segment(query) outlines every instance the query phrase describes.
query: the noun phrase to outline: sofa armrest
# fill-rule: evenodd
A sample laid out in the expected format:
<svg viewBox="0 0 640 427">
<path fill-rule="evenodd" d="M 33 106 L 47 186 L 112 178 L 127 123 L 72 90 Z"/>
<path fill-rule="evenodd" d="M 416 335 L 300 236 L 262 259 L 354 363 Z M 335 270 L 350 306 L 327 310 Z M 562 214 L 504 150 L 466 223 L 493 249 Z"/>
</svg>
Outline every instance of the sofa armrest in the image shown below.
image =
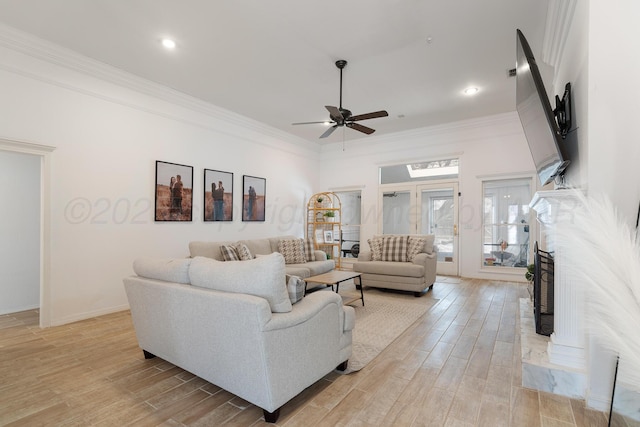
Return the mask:
<svg viewBox="0 0 640 427">
<path fill-rule="evenodd" d="M 425 270 L 425 281 L 429 286 L 435 283 L 436 278 L 437 274 L 437 252 L 434 250 L 431 254 L 424 253 L 420 253 L 415 256 L 412 263 L 424 266 Z"/>
<path fill-rule="evenodd" d="M 360 251 L 357 260 L 359 261 L 357 262 L 366 261 L 370 261 L 372 260 L 372 256 L 371 251 Z"/>
<path fill-rule="evenodd" d="M 425 253 L 421 253 L 417 254 L 411 262 L 415 264 L 422 265 L 426 265 L 427 260 L 428 260 L 436 258 L 436 253 L 434 252 L 430 254 Z"/>
<path fill-rule="evenodd" d="M 282 313 L 272 313 L 272 317 L 267 323 L 263 325 L 263 331 L 272 331 L 280 329 L 286 329 L 305 322 L 317 314 L 326 307 L 330 305 L 337 305 L 338 309 L 342 312 L 342 299 L 336 292 L 315 292 L 308 294 L 301 301 L 294 305 L 292 312 Z M 344 321 L 343 313 L 341 316 L 341 325 Z M 342 330 L 345 330 L 343 326 Z"/>
<path fill-rule="evenodd" d="M 327 256 L 325 252 L 321 250 L 314 250 L 314 260 L 317 261 L 325 261 L 327 260 Z"/>
</svg>

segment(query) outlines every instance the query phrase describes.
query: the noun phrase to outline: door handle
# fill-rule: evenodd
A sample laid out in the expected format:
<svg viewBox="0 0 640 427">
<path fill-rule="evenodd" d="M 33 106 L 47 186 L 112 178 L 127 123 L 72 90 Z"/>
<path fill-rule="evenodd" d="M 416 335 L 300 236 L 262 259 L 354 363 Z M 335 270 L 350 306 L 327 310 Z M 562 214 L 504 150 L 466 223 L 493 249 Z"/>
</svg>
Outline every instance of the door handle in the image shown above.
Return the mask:
<svg viewBox="0 0 640 427">
<path fill-rule="evenodd" d="M 458 234 L 458 228 L 457 224 L 454 224 L 453 228 L 454 236 L 457 236 Z"/>
</svg>

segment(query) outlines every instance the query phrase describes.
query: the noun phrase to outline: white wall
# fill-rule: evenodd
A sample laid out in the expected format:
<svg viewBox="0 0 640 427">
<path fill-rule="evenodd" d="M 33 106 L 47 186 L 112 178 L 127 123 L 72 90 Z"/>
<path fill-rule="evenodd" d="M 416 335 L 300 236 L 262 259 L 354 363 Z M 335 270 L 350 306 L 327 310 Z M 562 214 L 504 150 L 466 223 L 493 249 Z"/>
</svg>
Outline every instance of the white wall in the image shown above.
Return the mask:
<svg viewBox="0 0 640 427">
<path fill-rule="evenodd" d="M 562 45 L 562 50 L 553 61 L 554 72 L 550 81 L 545 81 L 550 99 L 551 105 L 555 107 L 554 95 L 562 96 L 566 83 L 570 82 L 572 89 L 572 132 L 568 134 L 561 148 L 568 153 L 571 163 L 567 169 L 566 174 L 567 181 L 571 186 L 586 189 L 590 186 L 588 172 L 590 127 L 589 112 L 591 103 L 588 92 L 590 71 L 589 66 L 589 3 L 579 1 L 567 2 L 575 5 L 570 23 L 558 23 L 566 33 L 565 37 L 555 43 Z M 563 31 L 557 28 L 558 33 Z"/>
<path fill-rule="evenodd" d="M 40 177 L 40 156 L 0 151 L 0 198 L 1 202 L 0 239 L 0 314 L 11 313 L 39 307 L 40 297 Z"/>
<path fill-rule="evenodd" d="M 609 2 L 595 1 L 586 2 L 574 1 L 575 9 L 564 40 L 565 45 L 555 71 L 554 85 L 555 93 L 561 93 L 565 83 L 569 81 L 573 84 L 574 115 L 577 143 L 572 145 L 578 160 L 568 168 L 568 176 L 571 182 L 587 190 L 591 194 L 608 196 L 616 206 L 623 219 L 634 227 L 640 201 L 640 170 L 637 165 L 640 154 L 640 131 L 635 124 L 640 116 L 640 106 L 634 83 L 640 73 L 640 56 L 637 52 L 637 42 L 640 32 L 637 22 L 640 15 L 640 3 L 624 0 L 613 0 Z M 589 385 L 587 404 L 597 409 L 607 410 L 611 392 L 614 361 L 609 353 L 603 351 L 593 337 L 588 337 L 588 361 Z"/>
<path fill-rule="evenodd" d="M 640 56 L 637 49 L 637 41 L 640 34 L 638 23 L 640 16 L 640 3 L 623 0 L 614 0 L 606 3 L 595 1 L 589 2 L 588 28 L 589 47 L 588 64 L 589 81 L 587 92 L 589 105 L 588 118 L 588 165 L 587 170 L 590 194 L 606 194 L 613 202 L 622 217 L 631 227 L 635 226 L 640 200 L 640 171 L 638 167 L 640 156 L 640 131 L 636 125 L 640 114 L 640 107 L 635 82 L 640 72 Z M 601 408 L 607 404 L 612 389 L 614 360 L 610 353 L 602 350 L 596 338 L 590 338 L 589 343 L 590 369 L 591 373 L 588 403 L 597 408 Z"/>
<path fill-rule="evenodd" d="M 588 58 L 589 78 L 588 90 L 589 104 L 588 120 L 589 146 L 589 157 L 588 170 L 590 191 L 608 194 L 630 225 L 634 227 L 640 199 L 640 169 L 637 164 L 640 157 L 640 129 L 637 125 L 640 114 L 639 91 L 635 82 L 640 74 L 640 55 L 638 51 L 640 3 L 627 0 L 614 0 L 606 2 L 591 1 L 589 16 L 589 54 Z"/>
<path fill-rule="evenodd" d="M 459 189 L 460 193 L 460 275 L 467 277 L 525 281 L 521 272 L 509 273 L 507 269 L 483 269 L 481 232 L 482 184 L 483 179 L 503 178 L 515 175 L 532 174 L 535 168 L 516 112 L 474 120 L 427 128 L 415 131 L 379 137 L 374 136 L 347 142 L 342 152 L 342 143 L 323 146 L 322 157 L 321 188 L 332 188 L 362 186 L 363 223 L 361 233 L 361 242 L 367 247 L 366 241 L 378 232 L 378 219 L 381 208 L 378 204 L 378 166 L 455 157 L 460 157 Z M 533 223 L 532 236 L 536 235 Z"/>
<path fill-rule="evenodd" d="M 192 240 L 229 240 L 285 234 L 303 235 L 304 205 L 314 188 L 318 169 L 316 146 L 208 105 L 49 46 L 40 49 L 37 41 L 30 40 L 26 52 L 0 47 L 0 137 L 57 147 L 51 155 L 51 207 L 48 213 L 51 222 L 50 265 L 50 319 L 44 324 L 60 324 L 122 309 L 128 307 L 121 279 L 132 273 L 132 261 L 139 256 L 180 257 L 188 255 L 188 242 Z M 155 160 L 174 162 L 194 166 L 194 217 L 191 223 L 157 223 L 153 220 Z M 230 223 L 202 222 L 203 168 L 234 172 L 234 221 Z M 241 223 L 240 198 L 243 174 L 266 178 L 267 209 L 265 222 Z M 79 65 L 87 74 L 53 63 Z M 6 212 L 0 213 L 0 222 L 5 222 Z M 91 75 L 105 75 L 103 81 Z"/>
</svg>

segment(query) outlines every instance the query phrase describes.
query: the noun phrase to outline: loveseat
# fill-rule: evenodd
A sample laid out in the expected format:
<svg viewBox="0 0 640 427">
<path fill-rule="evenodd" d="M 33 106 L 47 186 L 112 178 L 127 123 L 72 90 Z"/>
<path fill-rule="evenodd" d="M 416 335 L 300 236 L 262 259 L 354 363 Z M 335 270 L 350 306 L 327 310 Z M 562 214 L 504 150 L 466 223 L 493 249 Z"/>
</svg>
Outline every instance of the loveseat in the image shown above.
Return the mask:
<svg viewBox="0 0 640 427">
<path fill-rule="evenodd" d="M 345 369 L 352 350 L 352 330 L 356 321 L 353 307 L 343 306 L 340 296 L 330 291 L 315 292 L 292 304 L 285 282 L 285 266 L 282 254 L 273 253 L 252 260 L 241 262 L 224 262 L 202 257 L 169 260 L 139 259 L 134 262 L 135 276 L 125 278 L 124 282 L 137 338 L 146 358 L 157 356 L 202 378 L 264 409 L 265 421 L 276 422 L 281 406 L 305 389 L 335 369 Z"/>
<path fill-rule="evenodd" d="M 353 265 L 353 270 L 361 273 L 362 284 L 367 286 L 414 292 L 414 296 L 420 296 L 433 287 L 436 277 L 437 249 L 434 245 L 435 235 L 376 235 L 368 241 L 370 250 L 361 250 L 357 260 Z"/>
<path fill-rule="evenodd" d="M 224 260 L 222 247 L 237 247 L 244 244 L 250 252 L 251 257 L 270 254 L 276 252 L 281 252 L 285 257 L 285 266 L 287 274 L 304 278 L 325 273 L 331 271 L 336 267 L 333 259 L 328 260 L 325 252 L 313 248 L 312 240 L 299 239 L 294 236 L 278 236 L 269 238 L 242 240 L 236 242 L 228 241 L 215 242 L 211 241 L 193 241 L 189 243 L 190 257 L 202 256 L 215 259 L 220 261 Z M 300 254 L 301 249 L 304 255 Z"/>
</svg>

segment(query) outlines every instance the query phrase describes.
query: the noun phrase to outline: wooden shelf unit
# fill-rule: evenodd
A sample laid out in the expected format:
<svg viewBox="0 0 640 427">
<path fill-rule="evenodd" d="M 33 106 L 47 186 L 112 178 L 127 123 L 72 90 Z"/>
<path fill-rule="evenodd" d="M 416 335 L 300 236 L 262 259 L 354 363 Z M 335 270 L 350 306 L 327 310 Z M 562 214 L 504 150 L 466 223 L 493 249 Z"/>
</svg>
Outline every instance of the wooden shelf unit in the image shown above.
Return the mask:
<svg viewBox="0 0 640 427">
<path fill-rule="evenodd" d="M 313 195 L 309 200 L 307 206 L 307 225 L 306 230 L 307 238 L 312 238 L 316 248 L 325 252 L 329 258 L 334 259 L 337 268 L 341 268 L 341 247 L 342 225 L 341 227 L 342 213 L 340 198 L 334 192 L 321 192 Z M 326 216 L 327 213 L 333 213 L 333 217 Z M 327 236 L 327 232 L 331 232 L 331 236 Z"/>
</svg>

